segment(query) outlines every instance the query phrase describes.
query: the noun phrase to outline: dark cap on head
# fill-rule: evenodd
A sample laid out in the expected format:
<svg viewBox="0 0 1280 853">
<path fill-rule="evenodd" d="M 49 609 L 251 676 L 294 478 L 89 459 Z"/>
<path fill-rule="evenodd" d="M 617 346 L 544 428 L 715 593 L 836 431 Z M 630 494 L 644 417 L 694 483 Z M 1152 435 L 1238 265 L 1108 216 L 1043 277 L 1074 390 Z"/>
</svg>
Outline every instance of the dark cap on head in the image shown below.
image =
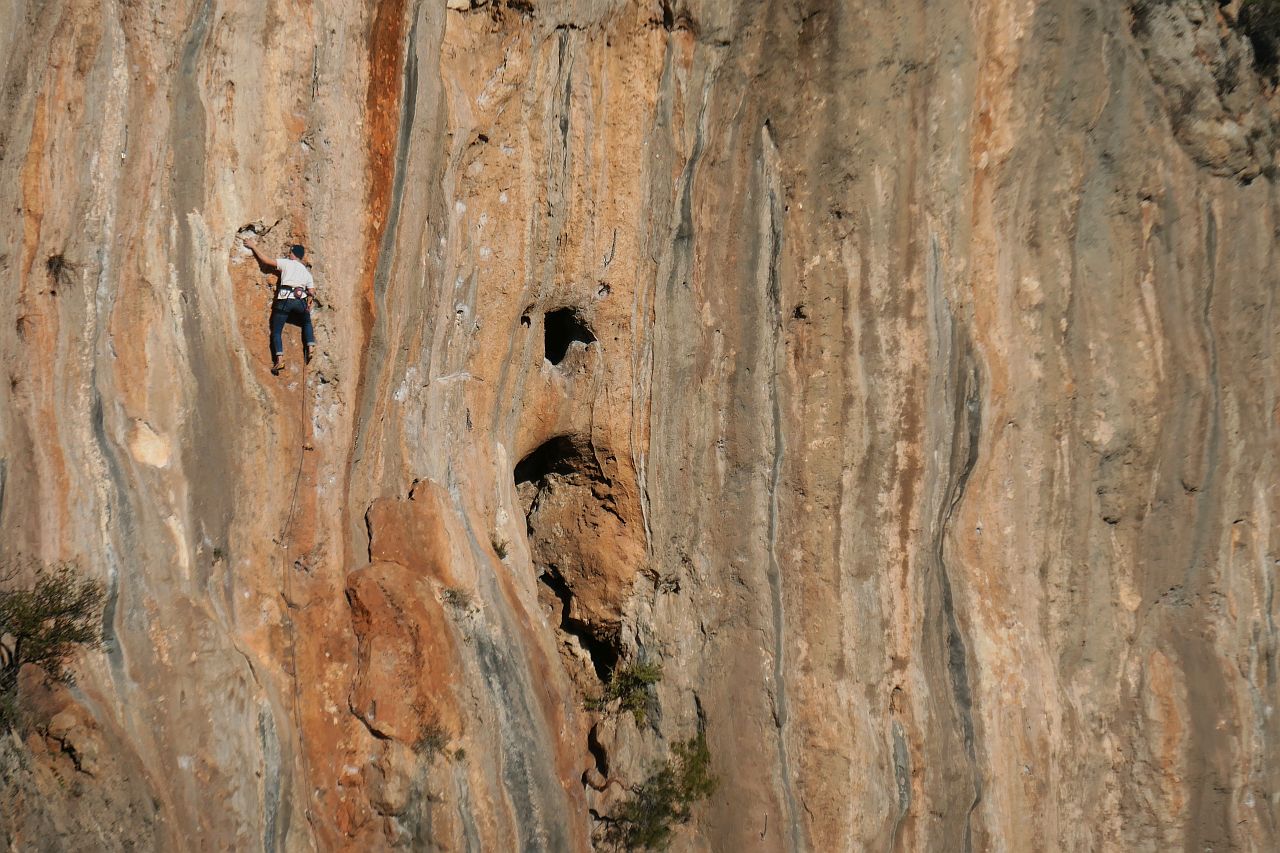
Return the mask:
<svg viewBox="0 0 1280 853">
<path fill-rule="evenodd" d="M 302 245 L 292 245 L 291 252 L 296 258 L 301 259 L 304 257 L 305 250 Z"/>
</svg>

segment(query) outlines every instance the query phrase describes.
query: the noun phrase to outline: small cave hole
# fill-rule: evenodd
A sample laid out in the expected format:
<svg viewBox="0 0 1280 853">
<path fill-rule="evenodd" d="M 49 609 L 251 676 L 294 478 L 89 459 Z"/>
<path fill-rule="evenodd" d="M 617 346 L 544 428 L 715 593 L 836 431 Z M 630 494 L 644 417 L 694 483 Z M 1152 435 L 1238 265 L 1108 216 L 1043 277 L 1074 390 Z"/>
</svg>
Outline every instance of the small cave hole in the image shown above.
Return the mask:
<svg viewBox="0 0 1280 853">
<path fill-rule="evenodd" d="M 661 5 L 662 11 L 662 23 L 663 29 L 669 32 L 673 30 L 675 25 L 675 19 L 674 12 L 670 3 L 663 0 Z"/>
<path fill-rule="evenodd" d="M 544 318 L 545 354 L 547 361 L 554 365 L 561 364 L 573 343 L 578 342 L 588 345 L 598 340 L 577 311 L 570 308 L 562 308 L 547 313 Z"/>
</svg>

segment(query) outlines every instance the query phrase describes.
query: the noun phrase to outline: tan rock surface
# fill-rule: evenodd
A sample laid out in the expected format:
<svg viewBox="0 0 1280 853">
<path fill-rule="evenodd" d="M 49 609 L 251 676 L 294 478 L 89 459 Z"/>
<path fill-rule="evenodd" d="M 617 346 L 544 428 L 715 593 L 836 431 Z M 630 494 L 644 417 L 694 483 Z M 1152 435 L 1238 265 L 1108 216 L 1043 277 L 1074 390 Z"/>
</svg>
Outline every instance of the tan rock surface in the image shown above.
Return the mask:
<svg viewBox="0 0 1280 853">
<path fill-rule="evenodd" d="M 0 556 L 74 560 L 108 587 L 107 650 L 81 656 L 73 689 L 23 673 L 24 726 L 3 745 L 0 829 L 11 849 L 584 850 L 631 784 L 702 726 L 721 786 L 674 840 L 679 850 L 1273 850 L 1280 842 L 1280 724 L 1277 719 L 1277 481 L 1275 93 L 1238 28 L 1239 4 L 1020 0 L 932 3 L 549 0 L 97 3 L 16 1 L 0 7 L 0 273 L 11 319 L 0 344 Z M 317 358 L 303 370 L 296 329 L 288 328 L 286 372 L 273 378 L 265 339 L 270 282 L 241 245 L 247 235 L 271 253 L 305 242 L 321 289 Z M 645 720 L 583 708 L 619 664 L 660 662 Z"/>
</svg>

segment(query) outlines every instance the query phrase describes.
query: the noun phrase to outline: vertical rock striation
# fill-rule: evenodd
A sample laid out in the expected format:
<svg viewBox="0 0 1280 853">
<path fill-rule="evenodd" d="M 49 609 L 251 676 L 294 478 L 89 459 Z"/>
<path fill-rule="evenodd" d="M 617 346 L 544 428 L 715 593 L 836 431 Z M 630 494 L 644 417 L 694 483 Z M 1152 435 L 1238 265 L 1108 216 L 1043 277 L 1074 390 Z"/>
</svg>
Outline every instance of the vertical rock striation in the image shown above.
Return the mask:
<svg viewBox="0 0 1280 853">
<path fill-rule="evenodd" d="M 1242 30 L 1241 3 L 1018 0 L 942 3 L 548 0 L 98 3 L 15 0 L 0 10 L 0 280 L 11 321 L 0 342 L 0 558 L 73 559 L 108 588 L 107 650 L 81 657 L 71 688 L 23 672 L 24 723 L 3 745 L 3 836 L 13 849 L 589 850 L 611 813 L 677 742 L 704 732 L 720 787 L 674 842 L 688 850 L 1274 849 L 1280 828 L 1276 650 L 1277 494 L 1275 83 Z M 268 372 L 268 280 L 241 245 L 249 235 L 271 252 L 304 242 L 320 285 L 318 357 L 304 370 L 292 328 L 283 375 Z M 662 666 L 635 716 L 595 705 L 615 673 L 641 662 Z"/>
</svg>

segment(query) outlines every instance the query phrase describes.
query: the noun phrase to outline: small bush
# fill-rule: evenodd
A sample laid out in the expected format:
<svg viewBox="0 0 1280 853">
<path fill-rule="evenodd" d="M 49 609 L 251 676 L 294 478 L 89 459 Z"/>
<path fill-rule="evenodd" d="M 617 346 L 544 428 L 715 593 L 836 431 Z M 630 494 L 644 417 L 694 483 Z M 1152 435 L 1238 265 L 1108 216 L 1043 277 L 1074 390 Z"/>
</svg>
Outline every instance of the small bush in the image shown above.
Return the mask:
<svg viewBox="0 0 1280 853">
<path fill-rule="evenodd" d="M 689 821 L 693 804 L 710 796 L 719 783 L 710 768 L 710 757 L 704 734 L 700 732 L 696 738 L 676 744 L 670 758 L 641 784 L 632 788 L 629 795 L 605 821 L 603 840 L 615 850 L 664 850 L 670 842 L 674 827 Z"/>
<path fill-rule="evenodd" d="M 509 543 L 495 534 L 491 539 L 491 544 L 495 553 L 501 560 L 505 560 L 509 552 Z"/>
<path fill-rule="evenodd" d="M 41 668 L 54 680 L 70 684 L 73 675 L 65 667 L 78 648 L 97 648 L 103 644 L 101 617 L 104 595 L 102 585 L 95 580 L 80 577 L 73 564 L 64 563 L 51 567 L 38 566 L 32 586 L 0 590 L 0 727 L 11 727 L 15 721 L 14 714 L 19 671 L 28 662 Z M 0 584 L 10 585 L 20 572 L 20 568 L 12 565 L 0 570 Z"/>
<path fill-rule="evenodd" d="M 449 740 L 449 735 L 441 725 L 434 719 L 427 719 L 420 724 L 418 735 L 412 747 L 415 753 L 431 758 L 444 752 Z"/>
<path fill-rule="evenodd" d="M 415 736 L 411 746 L 415 753 L 426 756 L 429 760 L 445 752 L 450 735 L 440 722 L 436 711 L 426 702 L 420 698 L 410 703 L 410 710 L 417 719 Z"/>
<path fill-rule="evenodd" d="M 450 607 L 461 610 L 469 609 L 472 603 L 471 595 L 464 589 L 456 587 L 445 588 L 442 594 L 442 600 L 444 604 Z"/>
<path fill-rule="evenodd" d="M 57 284 L 63 283 L 71 273 L 75 271 L 75 267 L 61 252 L 47 257 L 45 266 L 48 276 Z"/>
<path fill-rule="evenodd" d="M 647 716 L 646 708 L 648 696 L 648 688 L 661 680 L 662 669 L 660 664 L 650 663 L 635 663 L 614 669 L 604 692 L 601 696 L 589 698 L 584 705 L 588 711 L 605 711 L 613 702 L 618 702 L 618 712 L 632 712 L 638 726 L 645 723 Z"/>
</svg>

